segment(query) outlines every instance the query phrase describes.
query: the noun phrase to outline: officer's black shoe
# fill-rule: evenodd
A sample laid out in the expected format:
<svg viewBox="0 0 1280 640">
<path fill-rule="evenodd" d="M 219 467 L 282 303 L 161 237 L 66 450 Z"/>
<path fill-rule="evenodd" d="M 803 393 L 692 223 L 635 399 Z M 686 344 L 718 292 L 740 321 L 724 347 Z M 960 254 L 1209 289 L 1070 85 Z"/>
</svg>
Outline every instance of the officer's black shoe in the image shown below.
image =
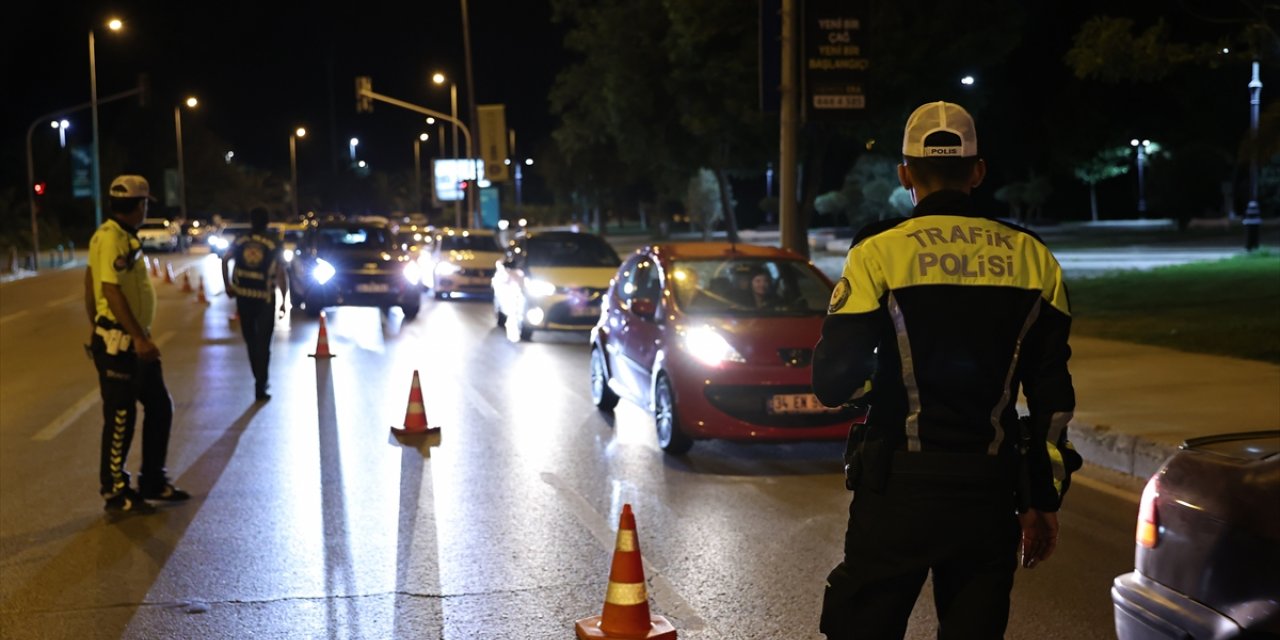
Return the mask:
<svg viewBox="0 0 1280 640">
<path fill-rule="evenodd" d="M 137 514 L 142 515 L 156 513 L 156 507 L 145 501 L 141 495 L 129 488 L 126 488 L 110 497 L 106 498 L 104 510 L 111 514 Z"/>
<path fill-rule="evenodd" d="M 270 400 L 272 396 L 268 393 L 264 391 L 256 392 L 255 397 L 256 402 L 265 402 Z"/>
<path fill-rule="evenodd" d="M 141 488 L 140 495 L 147 500 L 153 500 L 169 502 L 178 502 L 187 500 L 191 497 L 189 493 L 177 487 L 166 481 L 162 484 L 156 485 L 146 484 L 140 483 Z"/>
</svg>

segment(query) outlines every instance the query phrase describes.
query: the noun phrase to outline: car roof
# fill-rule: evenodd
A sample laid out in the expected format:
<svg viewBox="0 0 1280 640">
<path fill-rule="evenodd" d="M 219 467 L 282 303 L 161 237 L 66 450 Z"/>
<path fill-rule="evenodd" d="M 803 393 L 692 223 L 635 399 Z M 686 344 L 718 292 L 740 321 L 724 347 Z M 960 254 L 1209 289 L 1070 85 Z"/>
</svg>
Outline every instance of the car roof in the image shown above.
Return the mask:
<svg viewBox="0 0 1280 640">
<path fill-rule="evenodd" d="M 640 250 L 649 251 L 671 260 L 692 259 L 737 258 L 763 258 L 808 261 L 804 257 L 795 252 L 777 247 L 725 242 L 674 242 L 651 245 Z"/>
</svg>

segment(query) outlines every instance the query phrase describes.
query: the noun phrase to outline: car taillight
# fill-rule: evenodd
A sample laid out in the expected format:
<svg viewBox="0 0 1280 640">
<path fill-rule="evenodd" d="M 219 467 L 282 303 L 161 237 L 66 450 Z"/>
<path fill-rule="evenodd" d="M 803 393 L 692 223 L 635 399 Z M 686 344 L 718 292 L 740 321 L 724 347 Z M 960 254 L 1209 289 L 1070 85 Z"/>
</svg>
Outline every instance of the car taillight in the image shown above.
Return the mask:
<svg viewBox="0 0 1280 640">
<path fill-rule="evenodd" d="M 1140 504 L 1136 533 L 1136 543 L 1145 548 L 1151 549 L 1157 546 L 1159 539 L 1159 527 L 1156 500 L 1159 496 L 1159 490 L 1155 476 L 1148 481 L 1143 491 Z"/>
</svg>

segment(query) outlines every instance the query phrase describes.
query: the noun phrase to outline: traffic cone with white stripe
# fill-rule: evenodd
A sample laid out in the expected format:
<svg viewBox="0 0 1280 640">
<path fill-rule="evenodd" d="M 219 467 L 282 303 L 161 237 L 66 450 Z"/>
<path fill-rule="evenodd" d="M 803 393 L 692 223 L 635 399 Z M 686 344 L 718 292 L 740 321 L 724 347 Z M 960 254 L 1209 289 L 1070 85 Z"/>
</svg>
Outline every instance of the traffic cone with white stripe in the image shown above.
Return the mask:
<svg viewBox="0 0 1280 640">
<path fill-rule="evenodd" d="M 164 280 L 166 284 L 174 284 L 174 274 L 172 264 L 167 262 L 165 265 Z"/>
<path fill-rule="evenodd" d="M 208 305 L 209 303 L 207 296 L 206 298 L 204 278 L 202 274 L 199 280 L 197 300 L 197 304 Z"/>
<path fill-rule="evenodd" d="M 148 257 L 147 259 L 149 263 L 150 270 L 150 274 L 152 278 L 158 278 L 159 276 L 158 268 L 159 262 L 158 258 L 154 258 Z"/>
<path fill-rule="evenodd" d="M 308 356 L 318 359 L 328 359 L 336 356 L 330 352 L 329 347 L 325 319 L 325 315 L 322 311 L 319 317 L 320 321 L 316 352 Z"/>
<path fill-rule="evenodd" d="M 408 403 L 403 428 L 391 427 L 392 431 L 397 435 L 406 435 L 426 433 L 439 430 L 439 427 L 429 427 L 424 405 L 423 397 L 420 385 L 420 379 L 418 370 L 414 370 Z"/>
<path fill-rule="evenodd" d="M 601 615 L 577 620 L 574 625 L 578 640 L 676 640 L 676 629 L 662 616 L 650 615 L 643 567 L 634 517 L 629 503 L 623 505 L 603 611 Z"/>
<path fill-rule="evenodd" d="M 189 270 L 184 270 L 182 274 L 182 293 L 190 293 L 194 290 L 191 284 L 189 274 Z"/>
</svg>

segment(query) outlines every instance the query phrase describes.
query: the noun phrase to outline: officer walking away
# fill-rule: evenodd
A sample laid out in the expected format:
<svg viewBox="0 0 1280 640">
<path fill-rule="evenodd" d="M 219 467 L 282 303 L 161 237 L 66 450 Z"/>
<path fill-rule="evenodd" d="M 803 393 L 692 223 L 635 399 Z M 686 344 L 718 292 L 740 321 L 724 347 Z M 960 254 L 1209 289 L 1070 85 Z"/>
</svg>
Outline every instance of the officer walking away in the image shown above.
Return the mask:
<svg viewBox="0 0 1280 640">
<path fill-rule="evenodd" d="M 268 211 L 259 207 L 250 211 L 251 233 L 240 236 L 224 255 L 222 265 L 223 283 L 228 296 L 236 299 L 237 309 L 255 382 L 255 400 L 268 401 L 270 347 L 275 321 L 275 292 L 278 287 L 281 292 L 280 312 L 285 313 L 284 295 L 288 286 L 282 258 L 281 240 L 268 233 Z M 229 269 L 230 262 L 234 262 L 234 270 Z"/>
<path fill-rule="evenodd" d="M 135 228 L 145 219 L 151 199 L 148 182 L 139 175 L 120 175 L 109 185 L 110 216 L 91 237 L 85 283 L 86 310 L 92 325 L 90 348 L 100 381 L 104 421 L 101 446 L 100 483 L 106 511 L 118 513 L 152 513 L 155 509 L 147 500 L 174 502 L 187 500 L 191 495 L 170 483 L 165 467 L 173 413 L 172 401 L 164 382 L 159 348 L 152 342 L 150 331 L 155 314 L 156 299 Z M 135 430 L 137 405 L 140 401 L 144 410 L 141 472 L 137 492 L 130 487 L 130 477 L 124 468 Z"/>
<path fill-rule="evenodd" d="M 813 361 L 813 389 L 826 406 L 868 405 L 866 424 L 852 427 L 846 451 L 846 485 L 854 491 L 842 561 L 827 578 L 820 629 L 830 639 L 901 638 L 924 581 L 931 571 L 939 638 L 1001 638 L 1006 630 L 1015 567 L 1033 568 L 1053 554 L 1058 536 L 1057 510 L 1081 459 L 1066 438 L 1076 398 L 1068 370 L 1070 313 L 1062 271 L 1053 255 L 1033 232 L 983 214 L 969 196 L 986 176 L 972 117 L 958 105 L 938 101 L 918 107 L 907 121 L 898 176 L 916 204 L 911 217 L 871 223 L 855 237 L 833 295 Z M 1020 420 L 1015 410 L 1019 388 L 1025 394 L 1030 416 Z"/>
</svg>

